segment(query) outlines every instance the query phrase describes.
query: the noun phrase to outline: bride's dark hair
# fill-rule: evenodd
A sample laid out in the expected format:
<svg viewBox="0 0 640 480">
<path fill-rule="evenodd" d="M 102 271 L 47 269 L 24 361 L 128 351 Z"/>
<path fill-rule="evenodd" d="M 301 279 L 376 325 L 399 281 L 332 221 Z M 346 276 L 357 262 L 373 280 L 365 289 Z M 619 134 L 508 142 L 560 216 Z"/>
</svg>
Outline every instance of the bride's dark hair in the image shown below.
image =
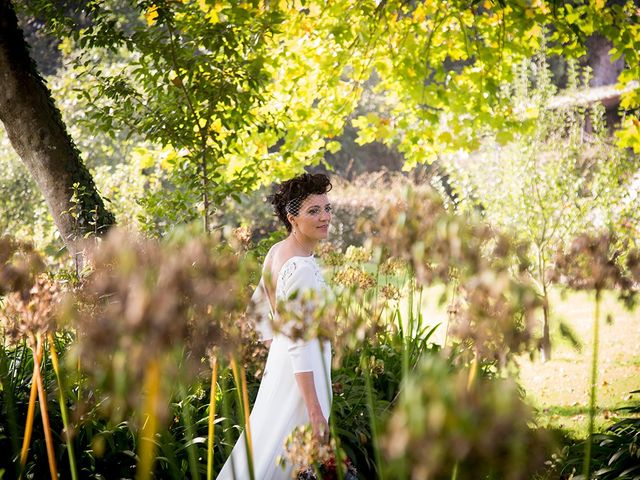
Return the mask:
<svg viewBox="0 0 640 480">
<path fill-rule="evenodd" d="M 287 205 L 289 205 L 289 211 L 294 217 L 298 215 L 300 206 L 305 198 L 313 194 L 325 194 L 331 190 L 332 185 L 327 175 L 319 173 L 313 174 L 305 173 L 279 184 L 275 185 L 273 193 L 267 198 L 274 207 L 275 213 L 278 217 L 285 225 L 288 231 L 291 232 L 292 228 L 291 224 L 287 218 Z"/>
</svg>

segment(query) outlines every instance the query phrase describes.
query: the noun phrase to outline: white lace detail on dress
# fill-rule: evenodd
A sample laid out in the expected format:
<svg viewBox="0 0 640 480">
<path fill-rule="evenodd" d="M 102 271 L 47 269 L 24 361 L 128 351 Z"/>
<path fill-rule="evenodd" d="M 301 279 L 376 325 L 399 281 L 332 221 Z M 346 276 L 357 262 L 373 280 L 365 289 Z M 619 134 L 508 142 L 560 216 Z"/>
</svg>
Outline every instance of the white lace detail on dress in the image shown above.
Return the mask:
<svg viewBox="0 0 640 480">
<path fill-rule="evenodd" d="M 315 279 L 319 285 L 327 285 L 316 262 L 314 257 L 292 257 L 282 266 L 277 283 L 276 296 L 276 300 L 286 300 L 286 287 L 291 277 L 297 269 L 299 262 L 306 262 L 311 265 L 312 265 Z"/>
<path fill-rule="evenodd" d="M 290 260 L 283 266 L 281 271 L 277 282 L 276 299 L 283 299 L 286 295 L 286 286 L 288 281 L 293 274 L 297 268 L 296 260 Z"/>
</svg>

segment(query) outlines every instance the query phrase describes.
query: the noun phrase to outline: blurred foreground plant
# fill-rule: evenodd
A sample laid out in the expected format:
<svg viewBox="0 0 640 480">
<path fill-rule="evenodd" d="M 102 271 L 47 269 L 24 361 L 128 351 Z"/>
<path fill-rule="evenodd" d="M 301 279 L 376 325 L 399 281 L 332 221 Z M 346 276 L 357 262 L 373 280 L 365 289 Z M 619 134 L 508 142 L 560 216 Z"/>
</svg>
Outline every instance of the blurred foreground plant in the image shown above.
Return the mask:
<svg viewBox="0 0 640 480">
<path fill-rule="evenodd" d="M 588 435 L 586 441 L 583 468 L 583 478 L 590 479 L 592 475 L 591 460 L 594 437 L 594 423 L 596 414 L 598 361 L 602 294 L 605 289 L 617 290 L 621 299 L 629 306 L 634 306 L 637 295 L 640 278 L 637 267 L 637 260 L 640 256 L 640 252 L 634 249 L 626 253 L 626 265 L 621 261 L 622 252 L 612 232 L 605 231 L 595 234 L 584 233 L 576 237 L 567 250 L 558 252 L 555 260 L 556 268 L 553 274 L 555 278 L 564 280 L 571 288 L 593 292 L 595 305 L 593 324 L 593 345 L 590 378 Z"/>
<path fill-rule="evenodd" d="M 543 306 L 528 273 L 529 266 L 524 254 L 526 246 L 513 241 L 508 235 L 495 232 L 473 215 L 462 215 L 449 211 L 436 191 L 407 189 L 403 197 L 389 203 L 382 209 L 378 222 L 363 226 L 371 233 L 372 243 L 394 257 L 407 261 L 419 282 L 427 287 L 441 281 L 450 291 L 450 330 L 474 355 L 474 365 L 481 361 L 498 362 L 501 367 L 505 367 L 510 357 L 537 345 L 532 333 L 535 326 L 535 312 Z"/>
<path fill-rule="evenodd" d="M 533 421 L 533 413 L 520 398 L 517 386 L 513 381 L 480 378 L 469 386 L 466 371 L 455 369 L 452 364 L 439 355 L 423 357 L 416 370 L 404 379 L 404 386 L 381 440 L 381 444 L 385 459 L 385 470 L 389 478 L 433 479 L 456 478 L 493 478 L 507 480 L 528 479 L 542 467 L 551 446 L 550 439 L 543 431 L 529 428 Z"/>
<path fill-rule="evenodd" d="M 350 480 L 357 480 L 357 471 L 349 459 L 345 457 L 343 451 L 341 455 L 336 455 L 337 445 L 334 438 L 327 443 L 322 443 L 314 436 L 310 427 L 306 425 L 295 429 L 286 439 L 284 456 L 278 459 L 284 465 L 286 461 L 293 465 L 293 478 L 299 480 L 316 480 L 320 478 L 324 480 L 335 480 L 339 479 Z"/>
<path fill-rule="evenodd" d="M 246 306 L 246 295 L 242 287 L 247 266 L 235 252 L 219 238 L 194 238 L 170 244 L 144 239 L 115 230 L 90 254 L 92 271 L 78 294 L 78 303 L 69 306 L 65 316 L 78 331 L 78 342 L 69 358 L 72 363 L 78 360 L 91 385 L 104 395 L 98 407 L 117 420 L 124 418 L 132 411 L 142 411 L 143 415 L 138 421 L 142 427 L 137 474 L 139 478 L 148 478 L 153 470 L 155 436 L 159 427 L 166 419 L 169 391 L 191 378 L 200 366 L 202 360 L 213 347 L 226 354 L 231 354 L 243 339 L 234 335 L 241 331 L 238 324 L 242 324 L 240 310 Z"/>
<path fill-rule="evenodd" d="M 70 435 L 64 392 L 60 380 L 52 333 L 56 328 L 55 324 L 56 312 L 62 297 L 61 287 L 43 273 L 44 263 L 32 246 L 3 236 L 0 240 L 0 278 L 4 280 L 1 285 L 0 292 L 4 297 L 0 314 L 0 323 L 4 340 L 15 347 L 25 341 L 33 353 L 33 373 L 20 461 L 19 472 L 23 470 L 26 464 L 33 427 L 36 397 L 39 401 L 51 478 L 58 478 L 55 450 L 47 406 L 46 394 L 41 367 L 45 342 L 48 339 L 60 388 L 60 402 L 64 420 L 65 436 L 71 469 L 72 478 L 77 478 L 73 445 Z M 3 390 L 7 388 L 3 381 Z"/>
</svg>

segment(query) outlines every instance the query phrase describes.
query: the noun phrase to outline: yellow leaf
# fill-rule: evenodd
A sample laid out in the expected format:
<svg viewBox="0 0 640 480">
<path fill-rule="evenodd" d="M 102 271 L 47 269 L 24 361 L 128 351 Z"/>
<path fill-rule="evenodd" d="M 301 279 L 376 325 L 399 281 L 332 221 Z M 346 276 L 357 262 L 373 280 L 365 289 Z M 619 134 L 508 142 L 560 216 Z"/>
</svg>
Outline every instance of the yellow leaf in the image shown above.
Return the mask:
<svg viewBox="0 0 640 480">
<path fill-rule="evenodd" d="M 211 130 L 217 133 L 220 133 L 222 130 L 223 129 L 221 121 L 219 118 L 217 118 L 211 123 L 210 128 Z"/>
<path fill-rule="evenodd" d="M 203 12 L 208 13 L 210 7 L 211 6 L 207 5 L 206 0 L 198 0 L 198 3 L 199 7 Z"/>
<path fill-rule="evenodd" d="M 542 31 L 542 27 L 538 24 L 534 24 L 525 34 L 525 36 L 529 38 L 537 38 L 541 35 Z"/>
<path fill-rule="evenodd" d="M 212 24 L 215 24 L 221 21 L 220 18 L 220 13 L 225 7 L 226 6 L 224 2 L 218 2 L 212 7 L 208 7 L 207 16 L 209 20 Z"/>
<path fill-rule="evenodd" d="M 152 6 L 148 8 L 144 15 L 148 26 L 151 26 L 155 24 L 158 17 L 158 8 L 156 5 L 152 5 Z"/>
<path fill-rule="evenodd" d="M 453 138 L 452 134 L 448 131 L 444 131 L 438 135 L 438 140 L 440 143 L 447 144 L 451 142 L 452 142 Z"/>
</svg>

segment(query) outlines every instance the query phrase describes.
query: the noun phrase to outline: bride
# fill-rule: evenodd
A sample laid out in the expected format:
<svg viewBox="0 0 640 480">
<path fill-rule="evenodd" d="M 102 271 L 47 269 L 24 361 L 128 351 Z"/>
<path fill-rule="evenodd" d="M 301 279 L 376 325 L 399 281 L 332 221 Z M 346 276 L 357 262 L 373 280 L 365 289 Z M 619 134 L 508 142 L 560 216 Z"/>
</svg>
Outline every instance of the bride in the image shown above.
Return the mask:
<svg viewBox="0 0 640 480">
<path fill-rule="evenodd" d="M 312 340 L 293 340 L 282 333 L 273 334 L 268 316 L 278 317 L 284 309 L 301 308 L 289 300 L 308 290 L 325 291 L 326 286 L 312 252 L 318 242 L 327 238 L 332 212 L 327 193 L 331 188 L 329 178 L 322 174 L 304 174 L 280 184 L 269 198 L 277 215 L 289 232 L 288 237 L 272 247 L 265 258 L 260 281 L 252 299 L 258 313 L 262 313 L 258 328 L 263 340 L 270 343 L 264 374 L 250 417 L 250 429 L 253 447 L 252 458 L 256 480 L 291 479 L 292 467 L 288 462 L 283 469 L 276 460 L 284 453 L 284 443 L 289 434 L 298 426 L 310 423 L 314 434 L 320 441 L 327 441 L 329 434 L 328 421 L 332 397 L 330 372 L 331 360 L 331 347 L 328 341 Z M 217 478 L 243 480 L 250 479 L 244 432 L 237 442 Z"/>
</svg>

